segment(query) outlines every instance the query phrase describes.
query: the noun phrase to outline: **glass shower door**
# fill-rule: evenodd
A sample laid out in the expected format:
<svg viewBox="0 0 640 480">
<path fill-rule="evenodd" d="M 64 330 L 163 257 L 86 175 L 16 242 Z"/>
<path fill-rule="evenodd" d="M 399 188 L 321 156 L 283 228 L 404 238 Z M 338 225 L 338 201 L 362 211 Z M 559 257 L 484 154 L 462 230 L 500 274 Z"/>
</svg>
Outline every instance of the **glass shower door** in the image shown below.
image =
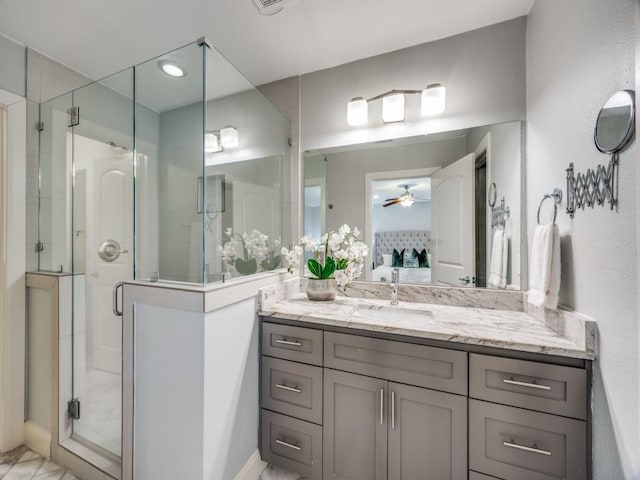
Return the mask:
<svg viewBox="0 0 640 480">
<path fill-rule="evenodd" d="M 117 458 L 121 457 L 122 363 L 122 319 L 113 312 L 112 293 L 116 283 L 133 279 L 134 265 L 134 217 L 133 73 L 131 69 L 77 90 L 72 94 L 77 122 L 68 138 L 72 154 L 73 200 L 72 216 L 73 302 L 73 401 L 69 408 L 73 420 L 73 438 L 100 453 Z"/>
</svg>

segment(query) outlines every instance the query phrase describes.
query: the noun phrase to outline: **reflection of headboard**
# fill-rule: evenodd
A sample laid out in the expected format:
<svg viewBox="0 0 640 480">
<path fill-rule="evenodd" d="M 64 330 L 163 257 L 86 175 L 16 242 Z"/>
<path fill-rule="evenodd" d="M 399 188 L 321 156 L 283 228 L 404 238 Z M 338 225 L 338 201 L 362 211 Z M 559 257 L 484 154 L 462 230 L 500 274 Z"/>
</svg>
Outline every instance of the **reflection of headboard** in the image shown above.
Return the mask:
<svg viewBox="0 0 640 480">
<path fill-rule="evenodd" d="M 375 267 L 382 265 L 383 261 L 382 253 L 391 254 L 394 248 L 399 252 L 403 249 L 411 249 L 415 248 L 418 252 L 426 248 L 429 252 L 431 248 L 431 231 L 401 231 L 375 232 Z"/>
</svg>

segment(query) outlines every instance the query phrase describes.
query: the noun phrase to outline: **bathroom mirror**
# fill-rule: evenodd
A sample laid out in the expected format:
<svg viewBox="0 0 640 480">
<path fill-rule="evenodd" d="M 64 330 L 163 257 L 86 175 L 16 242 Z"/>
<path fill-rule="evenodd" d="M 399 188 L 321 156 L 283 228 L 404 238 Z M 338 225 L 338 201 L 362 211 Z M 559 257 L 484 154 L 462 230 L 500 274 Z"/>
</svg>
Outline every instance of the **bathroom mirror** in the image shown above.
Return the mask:
<svg viewBox="0 0 640 480">
<path fill-rule="evenodd" d="M 605 102 L 598 115 L 594 135 L 595 144 L 600 152 L 612 154 L 622 150 L 632 138 L 634 133 L 635 107 L 634 92 L 626 90 L 622 90 L 615 93 Z"/>
<path fill-rule="evenodd" d="M 526 251 L 522 246 L 521 188 L 523 167 L 522 141 L 523 123 L 518 121 L 461 130 L 304 152 L 304 234 L 317 240 L 324 232 L 336 229 L 344 223 L 360 228 L 371 252 L 366 265 L 363 281 L 390 282 L 393 251 L 410 256 L 415 248 L 418 254 L 427 251 L 427 265 L 414 267 L 412 261 L 404 262 L 400 272 L 400 283 L 516 289 L 521 289 L 521 264 Z M 491 252 L 497 240 L 502 246 L 498 256 Z M 490 208 L 489 196 L 497 199 Z"/>
</svg>

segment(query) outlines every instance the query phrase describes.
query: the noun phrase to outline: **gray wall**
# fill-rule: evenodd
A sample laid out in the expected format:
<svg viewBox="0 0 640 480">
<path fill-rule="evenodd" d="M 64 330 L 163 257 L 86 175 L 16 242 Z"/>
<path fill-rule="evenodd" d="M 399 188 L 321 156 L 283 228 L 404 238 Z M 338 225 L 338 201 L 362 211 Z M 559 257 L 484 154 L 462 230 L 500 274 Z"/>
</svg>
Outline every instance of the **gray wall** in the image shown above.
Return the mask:
<svg viewBox="0 0 640 480">
<path fill-rule="evenodd" d="M 302 130 L 302 150 L 308 150 L 451 130 L 525 119 L 525 40 L 526 20 L 523 17 L 437 41 L 362 60 L 302 76 L 301 92 Z M 406 98 L 407 113 L 405 122 L 385 125 L 381 122 L 381 100 L 369 104 L 369 124 L 365 127 L 349 127 L 346 122 L 346 104 L 352 97 L 361 96 L 368 98 L 392 89 L 420 89 L 433 82 L 442 82 L 447 88 L 447 105 L 445 114 L 429 118 L 419 116 L 420 95 L 411 95 Z"/>
<path fill-rule="evenodd" d="M 608 156 L 598 153 L 592 139 L 595 120 L 602 103 L 617 89 L 634 88 L 634 48 L 636 31 L 633 0 L 537 0 L 532 9 L 527 24 L 527 183 L 528 229 L 530 239 L 535 226 L 535 213 L 542 195 L 557 187 L 565 188 L 565 170 L 572 161 L 579 173 L 608 161 Z M 594 423 L 594 479 L 640 479 L 639 378 L 637 244 L 637 189 L 636 176 L 638 152 L 637 140 L 620 156 L 619 203 L 617 213 L 601 207 L 577 212 L 573 221 L 562 212 L 558 220 L 562 237 L 562 273 L 561 304 L 595 318 L 599 328 L 598 359 L 595 364 Z"/>
<path fill-rule="evenodd" d="M 374 148 L 366 150 L 355 150 L 331 154 L 327 154 L 328 163 L 327 172 L 327 192 L 326 203 L 334 205 L 333 209 L 326 209 L 327 230 L 337 229 L 344 223 L 357 227 L 364 232 L 365 216 L 365 173 L 433 167 L 446 165 L 464 156 L 466 148 L 465 137 L 458 137 L 453 139 L 385 148 Z M 389 159 L 392 151 L 393 159 Z"/>
</svg>

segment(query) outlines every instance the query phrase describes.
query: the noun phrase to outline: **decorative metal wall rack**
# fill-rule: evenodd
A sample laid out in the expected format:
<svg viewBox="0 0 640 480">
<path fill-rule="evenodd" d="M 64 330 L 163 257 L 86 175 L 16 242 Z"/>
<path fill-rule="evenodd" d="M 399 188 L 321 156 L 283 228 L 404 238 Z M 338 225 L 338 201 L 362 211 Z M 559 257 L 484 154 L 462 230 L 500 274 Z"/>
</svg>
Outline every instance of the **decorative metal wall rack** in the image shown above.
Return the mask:
<svg viewBox="0 0 640 480">
<path fill-rule="evenodd" d="M 496 206 L 497 192 L 497 188 L 495 182 L 492 182 L 489 187 L 488 196 L 488 204 L 491 209 L 492 214 L 491 229 L 498 228 L 505 229 L 506 219 L 511 215 L 510 207 L 505 206 L 505 198 L 503 195 L 499 206 Z"/>
<path fill-rule="evenodd" d="M 567 203 L 566 212 L 573 219 L 577 208 L 583 209 L 589 207 L 593 208 L 597 205 L 603 205 L 608 202 L 611 210 L 617 206 L 618 192 L 618 157 L 617 153 L 613 153 L 607 166 L 602 165 L 598 165 L 595 170 L 591 169 L 587 169 L 586 173 L 574 173 L 574 163 L 571 163 L 566 170 L 567 190 Z"/>
</svg>

